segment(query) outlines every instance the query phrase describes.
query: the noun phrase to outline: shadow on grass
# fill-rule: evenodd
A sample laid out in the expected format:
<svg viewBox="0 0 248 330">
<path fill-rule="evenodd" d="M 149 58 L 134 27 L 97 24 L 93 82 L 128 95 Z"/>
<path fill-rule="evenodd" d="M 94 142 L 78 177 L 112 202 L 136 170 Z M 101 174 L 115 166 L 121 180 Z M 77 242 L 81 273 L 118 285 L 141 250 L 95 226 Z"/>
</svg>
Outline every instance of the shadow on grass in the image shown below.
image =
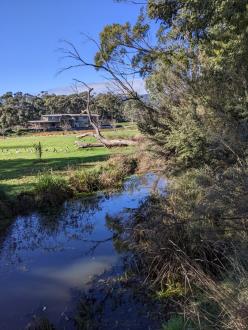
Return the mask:
<svg viewBox="0 0 248 330">
<path fill-rule="evenodd" d="M 4 200 L 5 197 L 11 198 L 16 196 L 24 191 L 27 192 L 32 191 L 34 187 L 34 183 L 33 182 L 29 183 L 31 182 L 18 183 L 14 184 L 2 183 L 0 180 L 0 200 Z M 4 198 L 3 196 L 4 193 Z"/>
<path fill-rule="evenodd" d="M 73 166 L 78 165 L 85 163 L 92 163 L 96 162 L 105 161 L 110 156 L 107 154 L 105 155 L 96 155 L 75 157 L 57 158 L 52 158 L 40 161 L 33 159 L 22 159 L 4 160 L 0 160 L 0 180 L 12 179 L 16 179 L 20 178 L 24 176 L 30 176 L 35 174 L 40 171 L 53 169 L 54 170 L 61 170 L 65 169 L 69 166 Z"/>
</svg>

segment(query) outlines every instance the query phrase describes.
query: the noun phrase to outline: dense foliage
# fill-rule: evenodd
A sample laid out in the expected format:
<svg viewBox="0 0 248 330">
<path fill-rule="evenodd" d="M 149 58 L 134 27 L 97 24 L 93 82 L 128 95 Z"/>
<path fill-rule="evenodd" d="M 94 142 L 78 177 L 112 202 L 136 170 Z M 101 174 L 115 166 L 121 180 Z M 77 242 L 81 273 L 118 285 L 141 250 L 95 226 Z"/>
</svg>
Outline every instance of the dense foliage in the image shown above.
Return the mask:
<svg viewBox="0 0 248 330">
<path fill-rule="evenodd" d="M 247 26 L 248 20 L 247 1 L 222 0 L 217 2 L 212 0 L 200 1 L 184 1 L 148 0 L 145 8 L 133 27 L 128 23 L 107 25 L 100 36 L 101 47 L 95 58 L 95 63 L 100 66 L 121 63 L 121 70 L 126 70 L 126 74 L 138 73 L 145 77 L 147 86 L 151 99 L 151 107 L 144 107 L 140 128 L 154 143 L 155 148 L 166 160 L 171 169 L 183 169 L 200 166 L 204 163 L 215 166 L 220 160 L 228 164 L 238 162 L 242 162 L 247 152 L 248 132 L 248 105 L 247 101 L 248 83 L 247 42 L 248 36 Z M 149 37 L 155 30 L 156 34 L 153 38 Z"/>
<path fill-rule="evenodd" d="M 41 114 L 45 113 L 44 103 L 42 98 L 28 94 L 24 94 L 20 92 L 14 94 L 9 92 L 0 97 L 0 127 L 2 132 L 15 126 L 21 126 L 27 123 L 28 120 L 34 120 L 39 118 Z"/>
</svg>

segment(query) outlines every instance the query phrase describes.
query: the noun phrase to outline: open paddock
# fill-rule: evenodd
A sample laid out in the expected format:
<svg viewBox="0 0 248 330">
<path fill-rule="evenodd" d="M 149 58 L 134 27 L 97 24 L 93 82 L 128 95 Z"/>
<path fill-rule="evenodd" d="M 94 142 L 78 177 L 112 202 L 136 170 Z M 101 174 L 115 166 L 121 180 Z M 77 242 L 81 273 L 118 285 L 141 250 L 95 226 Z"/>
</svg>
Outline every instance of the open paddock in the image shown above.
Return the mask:
<svg viewBox="0 0 248 330">
<path fill-rule="evenodd" d="M 106 160 L 110 155 L 120 153 L 128 153 L 132 151 L 133 147 L 116 148 L 108 149 L 104 147 L 80 149 L 75 145 L 76 137 L 80 132 L 72 132 L 61 134 L 61 132 L 53 132 L 52 134 L 46 133 L 36 134 L 24 136 L 8 137 L 4 139 L 0 139 L 0 188 L 9 195 L 14 195 L 22 191 L 31 190 L 34 186 L 37 174 L 46 171 L 55 171 L 65 175 L 70 171 L 80 168 L 86 169 Z M 121 128 L 114 130 L 104 130 L 103 134 L 107 137 L 112 138 L 131 138 L 140 134 L 135 125 L 128 125 L 128 127 Z M 40 141 L 42 152 L 42 156 L 40 160 L 34 148 Z M 93 137 L 88 137 L 83 140 L 89 143 L 96 142 Z"/>
</svg>

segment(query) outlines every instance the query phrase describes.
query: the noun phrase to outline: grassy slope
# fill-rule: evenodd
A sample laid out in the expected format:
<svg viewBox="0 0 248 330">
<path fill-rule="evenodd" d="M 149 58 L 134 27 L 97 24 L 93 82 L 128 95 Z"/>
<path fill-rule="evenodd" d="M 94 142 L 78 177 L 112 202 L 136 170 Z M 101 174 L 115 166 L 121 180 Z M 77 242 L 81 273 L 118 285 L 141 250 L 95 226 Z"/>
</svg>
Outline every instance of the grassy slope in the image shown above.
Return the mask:
<svg viewBox="0 0 248 330">
<path fill-rule="evenodd" d="M 64 135 L 59 134 L 49 136 L 41 135 L 18 137 L 13 137 L 0 140 L 0 181 L 1 187 L 8 195 L 14 195 L 24 190 L 32 189 L 38 172 L 51 170 L 56 171 L 60 171 L 62 175 L 66 175 L 68 170 L 80 167 L 87 168 L 96 163 L 106 160 L 108 156 L 114 153 L 122 153 L 129 152 L 131 148 L 119 148 L 109 149 L 103 148 L 77 149 L 74 143 L 76 139 L 75 135 L 71 134 Z M 137 130 L 134 126 L 124 129 L 119 129 L 115 131 L 106 131 L 103 135 L 110 137 L 131 137 L 137 135 Z M 42 161 L 38 161 L 32 144 L 41 142 L 43 149 Z M 93 142 L 94 138 L 88 138 L 84 140 Z"/>
</svg>

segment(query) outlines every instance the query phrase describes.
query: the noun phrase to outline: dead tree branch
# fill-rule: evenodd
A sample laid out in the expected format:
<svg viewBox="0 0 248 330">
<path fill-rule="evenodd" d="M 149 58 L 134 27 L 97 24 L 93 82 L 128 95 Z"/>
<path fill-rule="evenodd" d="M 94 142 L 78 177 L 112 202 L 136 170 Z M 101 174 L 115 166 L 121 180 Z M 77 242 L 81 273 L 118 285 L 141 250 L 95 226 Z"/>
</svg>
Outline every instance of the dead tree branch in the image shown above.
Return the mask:
<svg viewBox="0 0 248 330">
<path fill-rule="evenodd" d="M 94 129 L 96 133 L 90 132 L 88 132 L 80 135 L 78 138 L 84 138 L 88 136 L 91 136 L 97 139 L 100 143 L 83 143 L 79 141 L 76 141 L 75 144 L 80 148 L 98 147 L 105 146 L 106 148 L 119 147 L 134 145 L 136 144 L 136 141 L 123 139 L 107 139 L 102 135 L 98 125 L 98 123 L 94 122 L 93 117 L 91 113 L 90 107 L 91 101 L 92 93 L 94 89 L 86 84 L 86 83 L 77 79 L 73 80 L 83 85 L 87 90 L 87 99 L 86 108 L 85 110 L 88 116 L 90 124 Z"/>
</svg>

